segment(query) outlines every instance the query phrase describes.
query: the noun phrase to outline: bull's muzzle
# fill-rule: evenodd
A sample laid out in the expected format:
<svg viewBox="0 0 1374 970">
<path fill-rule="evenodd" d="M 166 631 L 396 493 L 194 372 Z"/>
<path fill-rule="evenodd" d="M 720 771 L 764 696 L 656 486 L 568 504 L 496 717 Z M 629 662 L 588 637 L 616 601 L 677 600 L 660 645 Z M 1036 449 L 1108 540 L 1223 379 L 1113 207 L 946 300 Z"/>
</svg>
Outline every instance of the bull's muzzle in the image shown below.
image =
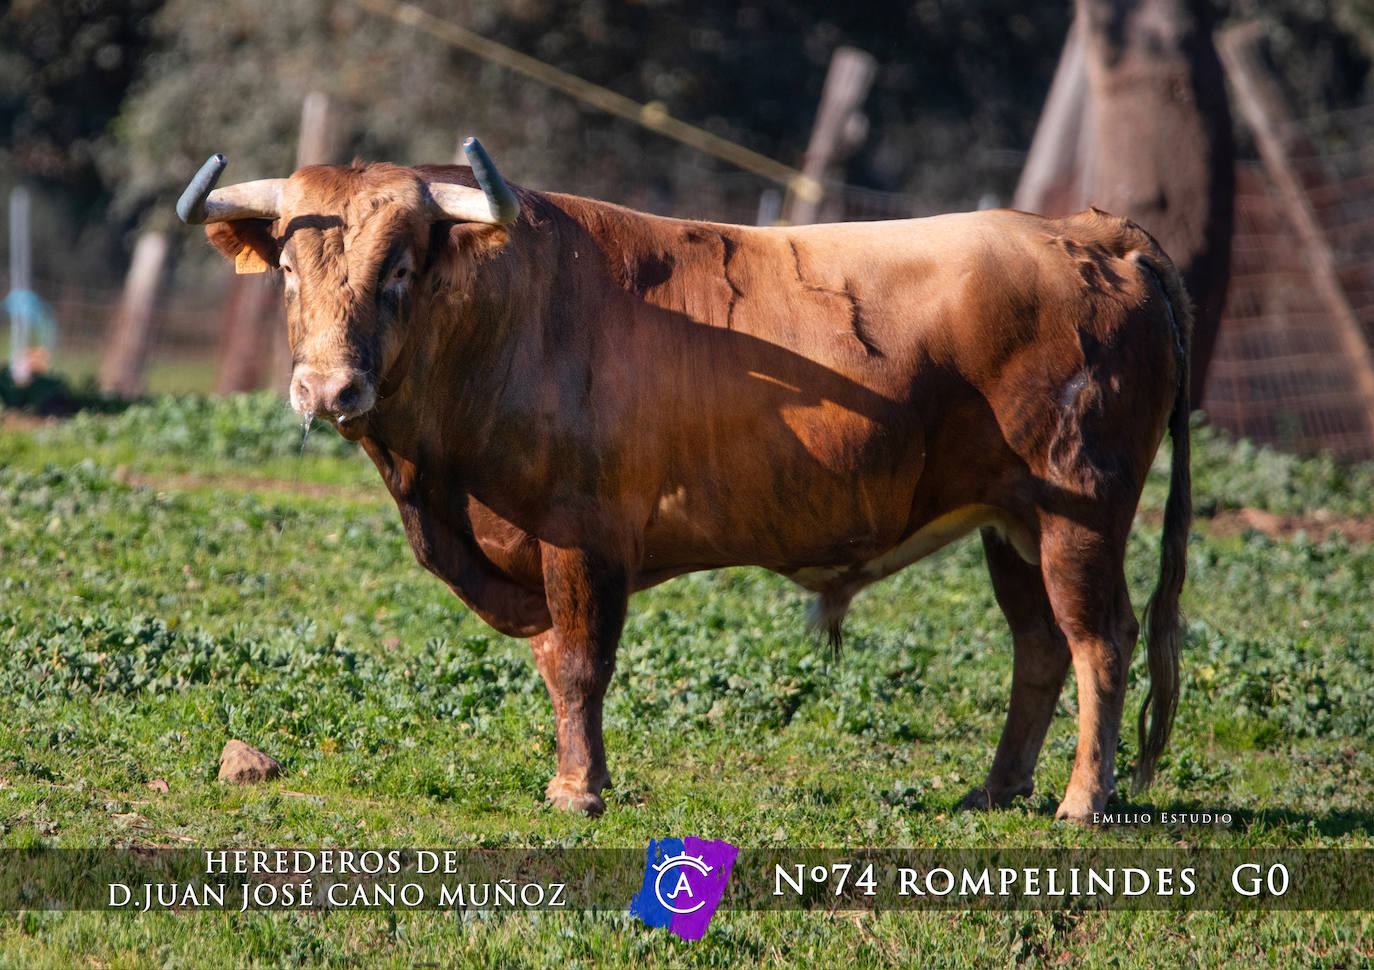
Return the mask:
<svg viewBox="0 0 1374 970">
<path fill-rule="evenodd" d="M 342 426 L 368 413 L 376 404 L 376 389 L 372 381 L 365 375 L 355 371 L 340 371 L 322 373 L 308 366 L 298 366 L 293 373 L 290 389 L 290 401 L 294 410 L 301 415 L 312 415 L 330 420 L 337 426 Z"/>
</svg>

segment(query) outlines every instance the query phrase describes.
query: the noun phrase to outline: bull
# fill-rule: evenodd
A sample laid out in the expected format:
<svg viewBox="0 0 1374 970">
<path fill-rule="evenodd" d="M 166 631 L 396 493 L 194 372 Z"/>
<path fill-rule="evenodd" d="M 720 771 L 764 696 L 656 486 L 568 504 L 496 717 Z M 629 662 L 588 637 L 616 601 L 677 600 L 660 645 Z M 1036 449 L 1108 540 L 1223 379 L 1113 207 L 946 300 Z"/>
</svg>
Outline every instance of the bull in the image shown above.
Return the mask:
<svg viewBox="0 0 1374 970">
<path fill-rule="evenodd" d="M 281 271 L 293 361 L 289 400 L 298 413 L 324 418 L 366 450 L 397 504 L 414 556 L 496 631 L 528 639 L 556 715 L 557 769 L 546 795 L 559 808 L 599 814 L 609 782 L 601 715 L 630 594 L 690 571 L 749 564 L 778 572 L 818 595 L 815 620 L 837 639 L 849 601 L 861 589 L 979 528 L 995 595 L 1011 629 L 1014 663 L 1008 716 L 985 782 L 967 795 L 966 807 L 998 806 L 1032 791 L 1034 769 L 1070 664 L 1078 683 L 1078 747 L 1057 817 L 1089 821 L 1115 791 L 1114 763 L 1138 625 L 1124 577 L 1125 547 L 1145 478 L 1167 428 L 1174 442 L 1158 582 L 1144 613 L 1150 687 L 1140 710 L 1136 787 L 1148 784 L 1169 734 L 1178 696 L 1179 606 L 1191 514 L 1188 424 L 1189 302 L 1173 264 L 1142 229 L 1095 209 L 1057 220 L 1005 209 L 900 221 L 759 228 L 660 218 L 581 197 L 509 187 L 476 141 L 467 140 L 469 166 L 309 166 L 288 177 L 214 188 L 225 160 L 215 155 L 186 190 L 178 210 L 244 271 Z"/>
</svg>

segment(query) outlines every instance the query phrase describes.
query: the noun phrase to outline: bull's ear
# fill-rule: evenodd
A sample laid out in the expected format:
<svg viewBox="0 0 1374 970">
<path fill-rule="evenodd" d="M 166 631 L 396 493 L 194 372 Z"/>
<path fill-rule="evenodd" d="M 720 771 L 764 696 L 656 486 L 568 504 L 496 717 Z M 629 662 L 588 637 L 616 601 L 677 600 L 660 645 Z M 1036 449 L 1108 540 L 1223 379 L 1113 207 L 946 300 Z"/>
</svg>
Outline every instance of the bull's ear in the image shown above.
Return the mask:
<svg viewBox="0 0 1374 970">
<path fill-rule="evenodd" d="M 474 267 L 485 260 L 496 255 L 509 240 L 509 234 L 504 226 L 470 222 L 435 222 L 432 227 L 428 264 L 436 269 L 441 280 L 451 286 L 464 288 Z"/>
<path fill-rule="evenodd" d="M 236 272 L 240 274 L 264 272 L 277 267 L 280 256 L 280 246 L 271 231 L 272 220 L 249 218 L 208 224 L 206 228 L 207 236 L 212 244 L 228 257 L 234 260 Z"/>
<path fill-rule="evenodd" d="M 431 239 L 432 251 L 447 250 L 454 254 L 466 257 L 480 257 L 494 253 L 509 241 L 509 234 L 504 226 L 469 222 L 465 223 L 435 223 L 436 238 Z"/>
</svg>

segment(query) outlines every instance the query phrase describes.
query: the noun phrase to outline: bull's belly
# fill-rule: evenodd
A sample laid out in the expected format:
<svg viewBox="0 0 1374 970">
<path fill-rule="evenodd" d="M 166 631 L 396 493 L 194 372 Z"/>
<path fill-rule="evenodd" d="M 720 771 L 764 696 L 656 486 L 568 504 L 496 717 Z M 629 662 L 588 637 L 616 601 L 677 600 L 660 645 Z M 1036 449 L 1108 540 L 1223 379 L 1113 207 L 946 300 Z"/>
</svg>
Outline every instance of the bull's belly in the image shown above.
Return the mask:
<svg viewBox="0 0 1374 970">
<path fill-rule="evenodd" d="M 685 572 L 736 565 L 758 565 L 779 572 L 810 591 L 849 596 L 927 556 L 976 529 L 989 526 L 1002 534 L 1028 563 L 1039 563 L 1038 542 L 1030 529 L 1004 509 L 990 504 L 976 503 L 959 507 L 930 521 L 899 540 L 880 543 L 856 530 L 853 538 L 836 542 L 833 533 L 825 538 L 813 532 L 812 539 L 819 540 L 815 548 L 796 548 L 791 555 L 758 555 L 758 548 L 737 548 L 715 536 L 714 542 L 676 542 L 670 553 L 650 542 L 637 587 L 644 588 Z"/>
<path fill-rule="evenodd" d="M 978 528 L 992 527 L 1004 536 L 1028 563 L 1039 563 L 1038 543 L 1029 529 L 1005 510 L 989 504 L 970 504 L 951 511 L 927 523 L 897 544 L 875 556 L 854 562 L 808 566 L 782 572 L 800 585 L 817 593 L 842 593 L 849 596 L 866 586 L 897 572 Z"/>
</svg>

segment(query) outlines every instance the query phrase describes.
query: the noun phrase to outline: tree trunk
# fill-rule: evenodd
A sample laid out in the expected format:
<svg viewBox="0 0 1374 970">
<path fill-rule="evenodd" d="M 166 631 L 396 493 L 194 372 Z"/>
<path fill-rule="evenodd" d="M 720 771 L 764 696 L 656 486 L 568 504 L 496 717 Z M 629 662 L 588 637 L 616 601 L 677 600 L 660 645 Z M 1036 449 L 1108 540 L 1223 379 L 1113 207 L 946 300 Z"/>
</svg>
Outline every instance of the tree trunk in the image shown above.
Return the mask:
<svg viewBox="0 0 1374 970">
<path fill-rule="evenodd" d="M 1076 0 L 1076 10 L 1084 35 L 1093 150 L 1087 182 L 1091 203 L 1137 221 L 1157 239 L 1178 266 L 1197 308 L 1192 348 L 1192 402 L 1200 402 L 1224 304 L 1229 275 L 1234 199 L 1234 144 L 1223 74 L 1213 42 L 1210 9 L 1206 0 Z"/>
<path fill-rule="evenodd" d="M 860 111 L 876 73 L 876 60 L 865 51 L 850 47 L 839 47 L 834 51 L 823 89 L 816 119 L 803 163 L 803 174 L 818 184 L 823 184 L 863 141 L 867 130 L 867 120 Z M 789 223 L 800 225 L 842 218 L 844 213 L 835 205 L 825 206 L 823 196 L 809 197 L 793 194 L 786 218 Z"/>
<path fill-rule="evenodd" d="M 160 232 L 145 232 L 137 241 L 118 308 L 109 324 L 104 357 L 99 374 L 99 382 L 101 389 L 131 400 L 144 391 L 144 371 L 153 323 L 153 312 L 165 270 L 168 245 L 167 236 Z"/>
<path fill-rule="evenodd" d="M 1191 401 L 1200 403 L 1229 283 L 1234 197 L 1234 144 L 1222 70 L 1212 39 L 1212 23 L 1208 0 L 1076 0 L 1076 32 L 1082 37 L 1087 114 L 1075 161 L 1081 195 L 1062 212 L 1092 205 L 1134 220 L 1152 234 L 1178 266 L 1196 306 L 1192 353 Z"/>
<path fill-rule="evenodd" d="M 265 274 L 236 275 L 231 282 L 223 316 L 224 320 L 221 332 L 215 393 L 223 395 L 267 388 L 279 388 L 281 381 L 274 342 L 278 332 L 285 329 L 278 291 Z"/>
<path fill-rule="evenodd" d="M 1087 144 L 1088 132 L 1084 127 L 1087 99 L 1082 31 L 1076 21 L 1070 29 L 1013 198 L 1013 207 L 1020 210 L 1048 214 L 1066 214 L 1084 208 L 1084 170 L 1088 167 L 1091 146 Z"/>
</svg>

